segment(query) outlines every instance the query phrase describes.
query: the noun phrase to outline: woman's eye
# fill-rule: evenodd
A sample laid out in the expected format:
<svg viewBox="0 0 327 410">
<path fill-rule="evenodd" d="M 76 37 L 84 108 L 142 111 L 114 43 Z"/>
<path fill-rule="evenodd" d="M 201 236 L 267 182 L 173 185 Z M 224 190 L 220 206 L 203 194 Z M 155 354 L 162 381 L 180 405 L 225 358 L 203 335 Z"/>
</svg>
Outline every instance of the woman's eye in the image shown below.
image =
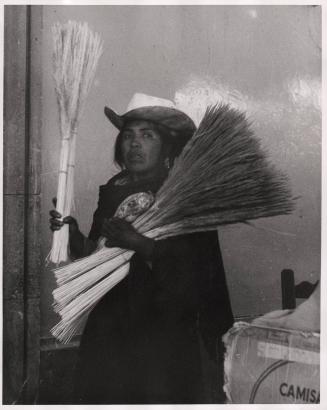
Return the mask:
<svg viewBox="0 0 327 410">
<path fill-rule="evenodd" d="M 151 133 L 144 133 L 143 136 L 148 139 L 153 139 L 154 137 L 155 136 Z"/>
<path fill-rule="evenodd" d="M 124 133 L 123 136 L 124 141 L 125 140 L 129 140 L 132 136 L 132 134 L 128 133 Z"/>
</svg>

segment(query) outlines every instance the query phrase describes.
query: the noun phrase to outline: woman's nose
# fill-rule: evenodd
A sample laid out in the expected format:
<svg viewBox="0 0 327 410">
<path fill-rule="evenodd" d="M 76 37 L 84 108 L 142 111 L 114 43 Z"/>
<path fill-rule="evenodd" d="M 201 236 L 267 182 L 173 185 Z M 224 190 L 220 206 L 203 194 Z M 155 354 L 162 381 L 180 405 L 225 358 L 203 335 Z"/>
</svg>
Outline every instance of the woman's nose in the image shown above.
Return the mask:
<svg viewBox="0 0 327 410">
<path fill-rule="evenodd" d="M 131 145 L 134 146 L 140 146 L 141 143 L 140 140 L 139 136 L 136 135 L 135 134 L 131 140 Z"/>
</svg>

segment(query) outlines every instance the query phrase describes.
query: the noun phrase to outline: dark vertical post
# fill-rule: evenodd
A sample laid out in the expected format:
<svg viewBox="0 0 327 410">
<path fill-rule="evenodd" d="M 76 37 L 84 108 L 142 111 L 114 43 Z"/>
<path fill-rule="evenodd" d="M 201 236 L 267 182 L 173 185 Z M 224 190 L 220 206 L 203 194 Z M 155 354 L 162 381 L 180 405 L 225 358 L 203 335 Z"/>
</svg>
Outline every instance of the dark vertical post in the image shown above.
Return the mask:
<svg viewBox="0 0 327 410">
<path fill-rule="evenodd" d="M 27 6 L 4 6 L 4 17 L 5 25 L 4 38 L 4 191 L 3 208 L 4 212 L 3 237 L 3 310 L 4 314 L 3 339 L 3 404 L 17 403 L 22 399 L 25 383 L 24 359 L 25 323 L 24 277 L 25 209 L 25 170 L 26 118 L 25 114 L 26 96 L 27 46 L 26 38 L 27 30 Z"/>
<path fill-rule="evenodd" d="M 41 52 L 42 32 L 42 6 L 29 6 L 27 10 L 28 14 L 28 66 L 27 75 L 28 91 L 26 101 L 26 108 L 28 119 L 28 142 L 27 146 L 25 175 L 26 181 L 26 196 L 25 207 L 26 213 L 25 240 L 25 309 L 26 317 L 25 322 L 26 326 L 25 337 L 25 372 L 28 381 L 26 387 L 24 400 L 25 404 L 35 403 L 38 395 L 40 356 L 40 278 L 42 260 L 41 259 L 41 228 L 40 224 L 41 216 L 41 150 L 42 78 L 42 56 Z"/>
<path fill-rule="evenodd" d="M 294 274 L 293 270 L 288 269 L 284 269 L 281 273 L 282 295 L 282 309 L 294 309 L 296 306 L 295 289 Z"/>
<path fill-rule="evenodd" d="M 4 16 L 5 33 L 4 38 L 4 172 L 3 203 L 4 207 L 3 248 L 3 404 L 33 403 L 37 396 L 39 361 L 39 295 L 40 239 L 39 231 L 40 203 L 40 105 L 41 88 L 40 83 L 40 66 L 36 68 L 41 58 L 35 46 L 35 33 L 40 31 L 41 6 L 33 12 L 36 25 L 31 25 L 31 6 L 12 6 L 6 5 Z"/>
</svg>

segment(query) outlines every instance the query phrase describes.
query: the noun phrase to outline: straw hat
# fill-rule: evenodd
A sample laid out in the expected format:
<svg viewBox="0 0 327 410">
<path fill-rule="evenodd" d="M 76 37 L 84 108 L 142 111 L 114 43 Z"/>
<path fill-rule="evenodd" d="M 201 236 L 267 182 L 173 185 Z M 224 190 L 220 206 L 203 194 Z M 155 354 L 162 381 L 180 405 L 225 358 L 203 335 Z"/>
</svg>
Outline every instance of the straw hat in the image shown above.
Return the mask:
<svg viewBox="0 0 327 410">
<path fill-rule="evenodd" d="M 175 108 L 173 102 L 165 99 L 155 97 L 140 93 L 136 93 L 132 98 L 127 108 L 127 112 L 123 115 L 119 115 L 107 106 L 104 110 L 106 116 L 117 129 L 121 130 L 127 122 L 137 120 L 149 121 L 163 125 L 170 129 L 172 136 L 178 136 L 190 138 L 195 131 L 196 127 L 192 119 L 183 112 Z"/>
</svg>

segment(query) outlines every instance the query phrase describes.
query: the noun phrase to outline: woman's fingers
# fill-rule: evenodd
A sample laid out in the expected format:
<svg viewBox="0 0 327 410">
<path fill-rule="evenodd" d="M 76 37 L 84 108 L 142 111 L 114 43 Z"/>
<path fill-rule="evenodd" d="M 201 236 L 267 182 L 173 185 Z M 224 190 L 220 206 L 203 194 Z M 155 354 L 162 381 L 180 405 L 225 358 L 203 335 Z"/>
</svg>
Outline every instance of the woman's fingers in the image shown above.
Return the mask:
<svg viewBox="0 0 327 410">
<path fill-rule="evenodd" d="M 67 224 L 72 224 L 76 223 L 76 219 L 71 216 L 67 216 L 63 218 L 63 222 Z"/>
<path fill-rule="evenodd" d="M 119 237 L 115 235 L 109 235 L 105 237 L 106 239 L 105 246 L 110 247 L 119 247 L 121 246 L 121 242 Z"/>
<path fill-rule="evenodd" d="M 113 246 L 111 241 L 107 239 L 105 243 L 105 246 L 108 247 L 114 247 L 114 244 Z"/>
<path fill-rule="evenodd" d="M 108 220 L 107 225 L 108 227 L 109 225 L 111 229 L 114 229 L 118 231 L 123 231 L 121 230 L 128 231 L 133 231 L 136 229 L 130 223 L 122 219 L 118 218 L 112 218 Z"/>
<path fill-rule="evenodd" d="M 56 209 L 52 209 L 49 213 L 51 217 L 50 221 L 49 219 L 50 225 L 50 229 L 53 231 L 60 230 L 63 225 L 65 224 L 69 224 L 70 226 L 69 228 L 70 232 L 75 229 L 79 227 L 78 226 L 76 219 L 70 216 L 67 216 L 62 219 L 61 220 L 62 216 Z M 51 199 L 54 206 L 55 208 L 57 204 L 57 198 L 55 197 Z"/>
<path fill-rule="evenodd" d="M 51 217 L 56 218 L 61 218 L 62 216 L 59 212 L 55 210 L 51 210 L 49 213 Z"/>
<path fill-rule="evenodd" d="M 103 229 L 102 232 L 102 236 L 105 236 L 107 238 L 114 238 L 118 236 L 119 231 L 116 231 L 118 230 L 107 228 L 109 229 Z"/>
<path fill-rule="evenodd" d="M 65 224 L 69 224 L 72 229 L 74 225 L 78 226 L 77 223 L 76 219 L 70 216 L 67 216 L 62 219 L 61 220 L 62 216 L 57 210 L 53 209 L 49 213 L 51 217 L 49 221 L 50 223 L 50 229 L 53 231 L 61 229 L 61 227 Z M 53 204 L 56 205 L 56 198 L 53 198 Z"/>
<path fill-rule="evenodd" d="M 111 219 L 105 218 L 102 225 L 102 232 L 104 233 L 108 233 L 108 234 L 113 230 L 116 228 L 114 226 Z"/>
<path fill-rule="evenodd" d="M 61 226 L 65 223 L 59 219 L 55 218 L 50 218 L 49 220 L 51 224 L 58 225 L 56 226 Z"/>
<path fill-rule="evenodd" d="M 50 228 L 52 231 L 57 230 L 58 230 L 62 227 L 64 223 L 58 219 L 54 218 L 50 218 L 52 219 L 49 219 L 50 224 Z"/>
<path fill-rule="evenodd" d="M 53 231 L 59 230 L 62 227 L 63 223 L 64 222 L 59 219 L 63 216 L 57 211 L 58 210 L 52 209 L 49 213 L 51 217 L 50 221 L 49 219 L 50 225 L 50 229 Z M 56 208 L 57 198 L 52 198 L 52 203 Z"/>
<path fill-rule="evenodd" d="M 117 218 L 112 218 L 108 219 L 105 219 L 102 226 L 101 235 L 107 239 L 106 246 L 110 247 L 117 246 L 128 247 L 131 241 L 131 237 L 135 234 L 135 228 L 128 222 L 124 220 Z"/>
</svg>

